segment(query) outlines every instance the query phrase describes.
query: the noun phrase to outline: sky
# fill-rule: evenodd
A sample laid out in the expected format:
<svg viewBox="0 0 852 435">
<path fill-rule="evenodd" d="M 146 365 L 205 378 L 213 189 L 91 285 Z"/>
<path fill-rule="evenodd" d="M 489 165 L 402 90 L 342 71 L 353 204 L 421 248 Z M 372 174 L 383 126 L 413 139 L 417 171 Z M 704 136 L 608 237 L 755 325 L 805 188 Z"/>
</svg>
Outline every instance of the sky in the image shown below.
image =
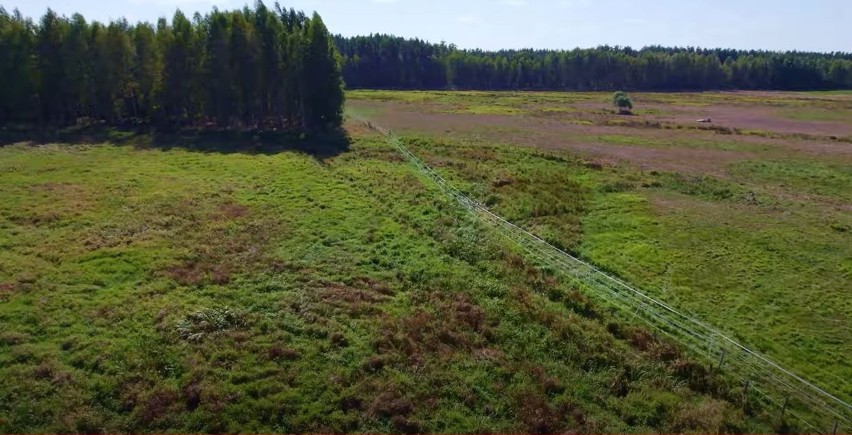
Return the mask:
<svg viewBox="0 0 852 435">
<path fill-rule="evenodd" d="M 459 48 L 479 48 L 489 50 L 504 48 L 567 49 L 593 47 L 606 44 L 640 48 L 647 45 L 716 47 L 750 49 L 852 52 L 852 0 L 509 0 L 279 0 L 282 5 L 311 13 L 315 10 L 320 13 L 331 32 L 347 36 L 383 33 L 456 44 Z M 214 6 L 220 9 L 231 9 L 253 4 L 254 0 L 0 0 L 0 4 L 8 10 L 18 8 L 25 16 L 39 18 L 49 7 L 62 14 L 82 13 L 87 19 L 103 21 L 124 17 L 131 21 L 154 21 L 163 16 L 170 17 L 178 7 L 189 16 L 196 11 L 207 12 Z M 275 0 L 265 0 L 271 7 Z"/>
</svg>

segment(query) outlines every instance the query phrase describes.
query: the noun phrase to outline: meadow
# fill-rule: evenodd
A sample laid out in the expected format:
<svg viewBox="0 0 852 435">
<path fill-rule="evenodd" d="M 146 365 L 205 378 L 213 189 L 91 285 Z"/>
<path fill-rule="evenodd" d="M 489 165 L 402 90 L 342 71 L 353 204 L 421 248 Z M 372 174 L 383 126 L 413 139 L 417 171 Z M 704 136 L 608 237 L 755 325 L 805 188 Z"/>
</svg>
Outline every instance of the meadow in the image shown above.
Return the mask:
<svg viewBox="0 0 852 435">
<path fill-rule="evenodd" d="M 850 94 L 640 94 L 635 117 L 612 115 L 604 93 L 349 92 L 345 141 L 233 135 L 210 142 L 198 137 L 110 134 L 7 143 L 0 155 L 0 432 L 622 432 L 758 432 L 803 430 L 745 392 L 742 385 L 646 330 L 620 321 L 584 295 L 529 262 L 518 248 L 491 234 L 408 164 L 390 144 L 355 120 L 365 118 L 395 130 L 416 153 L 467 192 L 517 224 L 725 330 L 842 397 L 850 397 L 852 242 L 852 125 L 832 116 L 852 109 Z M 710 127 L 693 123 L 703 109 L 719 120 Z M 743 116 L 727 124 L 725 107 Z"/>
<path fill-rule="evenodd" d="M 715 326 L 846 399 L 852 396 L 852 368 L 847 357 L 852 351 L 852 299 L 849 294 L 852 275 L 852 98 L 848 92 L 782 93 L 754 92 L 634 93 L 634 116 L 616 116 L 605 93 L 386 92 L 360 90 L 349 95 L 349 108 L 397 132 L 417 154 L 467 192 L 513 222 Z M 698 118 L 710 118 L 712 123 L 697 123 Z"/>
</svg>

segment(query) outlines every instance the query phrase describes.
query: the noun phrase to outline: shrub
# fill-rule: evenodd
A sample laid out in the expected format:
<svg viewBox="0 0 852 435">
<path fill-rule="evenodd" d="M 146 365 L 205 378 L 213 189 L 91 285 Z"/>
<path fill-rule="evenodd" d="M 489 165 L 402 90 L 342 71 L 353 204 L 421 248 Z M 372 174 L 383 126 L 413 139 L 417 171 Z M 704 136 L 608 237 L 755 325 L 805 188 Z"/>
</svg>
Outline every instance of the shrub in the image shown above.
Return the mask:
<svg viewBox="0 0 852 435">
<path fill-rule="evenodd" d="M 245 313 L 227 308 L 213 308 L 197 311 L 190 314 L 177 325 L 176 329 L 181 338 L 189 341 L 196 342 L 202 341 L 209 336 L 215 335 L 227 330 L 240 328 L 246 326 Z"/>
<path fill-rule="evenodd" d="M 623 91 L 618 91 L 613 94 L 612 101 L 614 106 L 617 107 L 620 114 L 630 114 L 633 107 L 633 103 L 629 96 Z"/>
</svg>

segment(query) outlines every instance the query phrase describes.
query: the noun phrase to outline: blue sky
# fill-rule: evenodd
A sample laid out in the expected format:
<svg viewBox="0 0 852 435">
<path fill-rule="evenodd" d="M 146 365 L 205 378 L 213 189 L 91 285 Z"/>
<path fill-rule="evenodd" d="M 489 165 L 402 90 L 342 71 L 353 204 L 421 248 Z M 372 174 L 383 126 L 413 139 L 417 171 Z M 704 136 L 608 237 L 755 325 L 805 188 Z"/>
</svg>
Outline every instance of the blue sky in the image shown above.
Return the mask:
<svg viewBox="0 0 852 435">
<path fill-rule="evenodd" d="M 754 48 L 778 50 L 842 51 L 852 52 L 852 0 L 471 0 L 287 0 L 280 3 L 309 12 L 318 10 L 332 32 L 347 35 L 382 33 L 454 43 L 463 48 L 561 48 L 590 47 L 605 44 L 638 47 L 649 45 Z M 38 18 L 49 7 L 61 13 L 82 12 L 87 18 L 103 21 L 123 16 L 132 21 L 154 21 L 161 16 L 171 16 L 177 7 L 185 12 L 206 11 L 215 5 L 221 9 L 242 7 L 247 0 L 3 0 L 2 5 L 8 9 L 19 8 L 24 15 Z M 275 0 L 265 0 L 270 7 Z"/>
</svg>

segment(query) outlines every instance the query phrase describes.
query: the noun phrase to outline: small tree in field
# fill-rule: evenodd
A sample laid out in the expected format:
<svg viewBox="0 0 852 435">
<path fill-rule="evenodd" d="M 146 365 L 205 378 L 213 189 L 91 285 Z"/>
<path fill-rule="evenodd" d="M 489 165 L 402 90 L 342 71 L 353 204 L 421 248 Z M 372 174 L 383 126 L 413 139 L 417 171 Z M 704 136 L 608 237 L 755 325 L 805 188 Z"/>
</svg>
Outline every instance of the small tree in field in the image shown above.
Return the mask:
<svg viewBox="0 0 852 435">
<path fill-rule="evenodd" d="M 612 101 L 613 99 L 613 105 L 617 107 L 620 114 L 630 114 L 633 107 L 633 103 L 629 96 L 624 91 L 618 91 L 613 94 Z"/>
</svg>

